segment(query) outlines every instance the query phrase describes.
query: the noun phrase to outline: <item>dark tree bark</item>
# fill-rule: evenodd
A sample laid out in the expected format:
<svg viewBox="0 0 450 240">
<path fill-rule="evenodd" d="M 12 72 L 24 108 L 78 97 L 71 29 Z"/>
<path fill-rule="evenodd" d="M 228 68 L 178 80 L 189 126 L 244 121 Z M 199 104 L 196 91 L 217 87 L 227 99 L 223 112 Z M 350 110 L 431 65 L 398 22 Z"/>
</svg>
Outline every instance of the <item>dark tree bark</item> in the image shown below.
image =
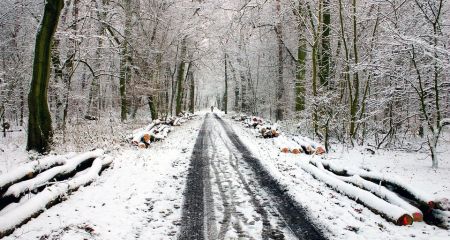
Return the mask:
<svg viewBox="0 0 450 240">
<path fill-rule="evenodd" d="M 304 7 L 302 3 L 299 3 L 298 14 L 299 15 L 298 20 L 300 28 L 298 47 L 297 55 L 298 55 L 297 63 L 296 76 L 295 88 L 296 92 L 296 103 L 295 105 L 296 111 L 303 111 L 305 108 L 305 98 L 306 90 L 305 86 L 306 82 L 306 69 L 307 47 L 306 30 L 307 30 L 305 20 L 307 15 Z"/>
<path fill-rule="evenodd" d="M 177 116 L 180 112 L 181 114 L 182 106 L 183 88 L 184 76 L 186 60 L 186 54 L 187 50 L 186 43 L 186 37 L 184 37 L 181 43 L 180 63 L 179 65 L 177 79 L 177 87 L 176 108 L 176 114 Z"/>
<path fill-rule="evenodd" d="M 119 87 L 121 103 L 121 121 L 127 121 L 128 106 L 127 105 L 126 86 L 129 81 L 131 77 L 131 64 L 132 60 L 130 51 L 129 46 L 128 37 L 130 37 L 131 31 L 131 20 L 132 16 L 131 4 L 131 0 L 124 0 L 125 16 L 125 22 L 124 35 L 125 39 L 123 40 L 121 48 L 120 75 L 120 82 L 119 80 L 120 87 Z"/>
<path fill-rule="evenodd" d="M 53 134 L 51 122 L 51 118 L 47 100 L 49 77 L 50 79 L 51 50 L 52 42 L 54 34 L 56 31 L 61 11 L 64 6 L 64 0 L 47 0 L 45 4 L 44 15 L 41 22 L 36 38 L 32 80 L 28 97 L 29 114 L 28 129 L 27 150 L 35 150 L 41 153 L 49 152 Z"/>
<path fill-rule="evenodd" d="M 228 102 L 228 81 L 227 64 L 227 55 L 225 52 L 224 59 L 225 70 L 224 68 L 225 74 L 225 90 L 223 98 L 223 106 L 225 114 L 227 114 Z"/>
<path fill-rule="evenodd" d="M 152 120 L 154 120 L 158 118 L 158 114 L 155 103 L 153 96 L 154 95 L 149 95 L 147 98 L 148 102 L 151 115 Z"/>
<path fill-rule="evenodd" d="M 192 70 L 190 73 L 190 85 L 189 90 L 190 88 L 189 99 L 190 97 L 189 101 L 190 105 L 189 106 L 189 112 L 194 113 L 195 103 L 195 84 L 194 73 Z"/>
<path fill-rule="evenodd" d="M 330 72 L 330 59 L 331 55 L 330 48 L 330 27 L 331 23 L 330 4 L 330 0 L 323 0 L 322 21 L 321 28 L 322 26 L 321 45 L 321 51 L 319 76 L 321 85 L 326 86 L 328 85 L 329 78 Z"/>
<path fill-rule="evenodd" d="M 275 117 L 277 121 L 279 120 L 283 120 L 283 106 L 284 87 L 283 74 L 284 70 L 283 55 L 284 53 L 283 48 L 284 50 L 282 35 L 282 30 L 281 19 L 279 19 L 275 29 L 277 39 L 278 51 L 278 70 L 277 91 L 276 96 L 277 100 L 276 105 L 276 112 Z M 280 0 L 276 0 L 276 9 L 278 14 L 281 14 L 281 4 Z"/>
</svg>

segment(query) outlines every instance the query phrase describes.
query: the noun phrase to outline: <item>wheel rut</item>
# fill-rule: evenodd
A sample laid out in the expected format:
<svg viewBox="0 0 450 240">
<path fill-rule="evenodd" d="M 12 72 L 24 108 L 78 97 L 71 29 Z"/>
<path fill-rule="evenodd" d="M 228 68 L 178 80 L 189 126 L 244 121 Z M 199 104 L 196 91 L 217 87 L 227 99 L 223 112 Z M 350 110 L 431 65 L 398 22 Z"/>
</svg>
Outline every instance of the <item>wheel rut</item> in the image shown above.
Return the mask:
<svg viewBox="0 0 450 240">
<path fill-rule="evenodd" d="M 258 159 L 252 156 L 250 152 L 231 128 L 217 115 L 206 114 L 205 118 L 196 141 L 192 155 L 184 193 L 184 199 L 179 239 L 291 239 L 306 239 L 317 240 L 325 239 L 317 228 L 309 221 L 305 210 L 289 197 L 284 188 L 267 172 Z"/>
</svg>

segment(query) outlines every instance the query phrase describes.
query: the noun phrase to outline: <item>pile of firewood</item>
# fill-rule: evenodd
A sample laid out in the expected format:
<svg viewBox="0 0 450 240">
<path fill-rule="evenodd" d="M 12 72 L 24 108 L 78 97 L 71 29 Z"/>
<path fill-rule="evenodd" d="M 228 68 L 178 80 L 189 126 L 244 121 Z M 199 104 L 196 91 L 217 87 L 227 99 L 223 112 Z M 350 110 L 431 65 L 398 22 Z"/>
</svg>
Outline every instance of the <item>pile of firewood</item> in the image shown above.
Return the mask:
<svg viewBox="0 0 450 240">
<path fill-rule="evenodd" d="M 254 116 L 250 117 L 245 115 L 236 115 L 231 117 L 236 121 L 238 121 L 243 122 L 244 126 L 248 127 L 249 128 L 257 129 L 259 136 L 265 138 L 275 138 L 279 136 L 280 132 L 277 125 L 273 124 L 269 121 L 262 119 L 264 118 Z"/>
<path fill-rule="evenodd" d="M 437 200 L 427 193 L 421 192 L 397 177 L 388 177 L 382 174 L 366 170 L 358 169 L 346 169 L 338 166 L 328 161 L 311 160 L 310 162 L 298 162 L 302 169 L 309 173 L 315 178 L 323 182 L 331 188 L 363 205 L 374 212 L 380 215 L 387 220 L 398 225 L 410 225 L 414 222 L 419 222 L 424 221 L 427 223 L 448 229 L 449 225 L 450 207 L 449 209 L 448 199 L 441 199 Z"/>
<path fill-rule="evenodd" d="M 269 121 L 263 119 L 263 118 L 254 116 L 250 117 L 245 115 L 236 115 L 231 117 L 236 121 L 244 122 L 243 123 L 245 127 L 256 129 L 259 136 L 265 138 L 277 138 L 273 140 L 276 146 L 279 147 L 281 152 L 288 153 L 298 154 L 302 153 L 309 154 L 315 154 L 320 155 L 326 153 L 325 147 L 322 145 L 306 137 L 298 136 L 289 136 L 283 135 L 279 129 L 277 124 L 273 124 Z"/>
<path fill-rule="evenodd" d="M 154 120 L 150 124 L 143 128 L 133 131 L 133 134 L 128 137 L 132 145 L 138 146 L 140 148 L 148 148 L 152 142 L 164 140 L 172 130 L 174 126 L 180 126 L 187 121 L 193 118 L 194 115 L 190 113 L 180 113 L 179 117 L 170 117 L 164 120 L 158 119 Z"/>
<path fill-rule="evenodd" d="M 281 152 L 285 153 L 289 153 L 298 154 L 302 153 L 310 155 L 314 154 L 319 155 L 326 153 L 325 148 L 320 144 L 306 137 L 298 136 L 293 136 L 289 137 L 284 135 L 282 135 L 274 140 L 274 144 L 279 148 Z"/>
<path fill-rule="evenodd" d="M 100 149 L 80 154 L 72 153 L 60 156 L 51 156 L 22 165 L 0 176 L 0 238 L 12 233 L 15 229 L 52 206 L 64 200 L 70 192 L 76 191 L 79 187 L 88 185 L 94 181 L 105 168 L 109 167 L 112 162 L 112 158 L 104 155 L 104 151 Z"/>
</svg>

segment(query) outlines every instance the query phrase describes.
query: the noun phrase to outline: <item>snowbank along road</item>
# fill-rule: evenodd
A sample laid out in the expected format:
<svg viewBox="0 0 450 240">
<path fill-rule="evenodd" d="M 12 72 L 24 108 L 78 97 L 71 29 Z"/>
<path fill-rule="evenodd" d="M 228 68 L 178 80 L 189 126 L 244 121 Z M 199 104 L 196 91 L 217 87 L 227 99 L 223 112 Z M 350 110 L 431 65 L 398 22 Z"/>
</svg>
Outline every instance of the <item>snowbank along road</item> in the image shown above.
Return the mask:
<svg viewBox="0 0 450 240">
<path fill-rule="evenodd" d="M 259 239 L 325 239 L 321 233 L 309 220 L 304 210 L 286 194 L 284 190 L 261 165 L 259 160 L 254 157 L 231 128 L 217 115 L 207 114 L 203 123 L 195 144 L 185 190 L 185 198 L 182 211 L 182 224 L 179 239 L 228 239 L 232 238 Z"/>
</svg>

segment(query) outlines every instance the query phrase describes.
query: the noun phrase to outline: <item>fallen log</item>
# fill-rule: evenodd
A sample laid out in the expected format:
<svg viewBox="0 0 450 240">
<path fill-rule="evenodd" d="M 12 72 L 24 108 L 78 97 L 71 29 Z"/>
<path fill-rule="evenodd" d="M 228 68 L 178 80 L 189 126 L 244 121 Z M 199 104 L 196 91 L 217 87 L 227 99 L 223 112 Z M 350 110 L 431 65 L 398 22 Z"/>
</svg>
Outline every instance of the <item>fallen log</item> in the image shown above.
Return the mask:
<svg viewBox="0 0 450 240">
<path fill-rule="evenodd" d="M 63 200 L 66 195 L 78 189 L 79 187 L 88 185 L 97 179 L 102 170 L 110 165 L 112 161 L 112 157 L 107 157 L 103 158 L 96 158 L 87 172 L 78 176 L 77 176 L 70 180 L 65 182 L 59 182 L 46 188 L 45 189 L 29 199 L 25 202 L 3 213 L 0 217 L 0 238 L 1 238 L 10 234 L 17 228 L 24 224 L 33 218 L 38 216 L 47 209 Z"/>
<path fill-rule="evenodd" d="M 145 127 L 141 129 L 134 131 L 133 135 L 132 136 L 131 143 L 134 145 L 138 145 L 141 141 L 145 134 L 149 132 L 156 126 L 160 124 L 160 123 L 159 119 L 157 122 L 156 120 L 152 122 L 152 123 Z"/>
<path fill-rule="evenodd" d="M 329 162 L 322 161 L 322 163 L 326 169 L 338 175 L 345 176 L 359 175 L 362 178 L 383 186 L 387 187 L 401 196 L 408 199 L 410 201 L 425 214 L 437 206 L 432 196 L 426 193 L 417 190 L 413 188 L 402 180 L 397 177 L 389 176 L 384 176 L 378 173 L 368 171 L 360 169 L 345 169 Z"/>
<path fill-rule="evenodd" d="M 291 139 L 301 146 L 303 151 L 308 154 L 315 154 L 320 155 L 325 153 L 326 152 L 324 147 L 320 144 L 306 137 L 296 136 L 295 136 Z"/>
<path fill-rule="evenodd" d="M 435 205 L 437 209 L 444 211 L 450 211 L 450 202 L 448 198 L 443 198 L 435 200 Z"/>
<path fill-rule="evenodd" d="M 372 211 L 378 214 L 387 220 L 397 225 L 411 225 L 413 222 L 413 218 L 403 209 L 395 205 L 389 203 L 371 193 L 349 184 L 335 177 L 331 176 L 322 170 L 312 165 L 313 164 L 299 162 L 300 167 L 305 171 L 311 174 L 315 178 L 323 182 L 328 186 L 340 193 L 343 194 L 368 208 Z"/>
<path fill-rule="evenodd" d="M 339 176 L 324 168 L 324 167 L 321 161 L 311 160 L 310 163 L 334 177 L 338 178 L 347 183 L 349 183 L 362 189 L 368 191 L 392 204 L 400 207 L 406 210 L 412 216 L 414 221 L 419 222 L 423 221 L 423 214 L 420 210 L 409 203 L 400 197 L 396 194 L 384 187 L 376 184 L 372 182 L 366 180 L 357 175 L 349 176 L 350 177 Z"/>
<path fill-rule="evenodd" d="M 5 191 L 12 185 L 19 182 L 33 178 L 37 174 L 53 167 L 63 165 L 67 159 L 73 157 L 76 153 L 67 153 L 69 154 L 61 155 L 49 156 L 42 159 L 27 163 L 16 168 L 4 174 L 0 175 L 0 196 L 2 196 Z"/>
<path fill-rule="evenodd" d="M 349 177 L 340 177 L 340 179 L 346 182 L 370 192 L 379 197 L 385 200 L 390 203 L 400 207 L 408 212 L 413 218 L 414 222 L 419 222 L 423 221 L 423 215 L 421 211 L 417 208 L 413 206 L 403 199 L 383 186 L 380 186 L 372 182 L 365 180 L 357 175 Z"/>
<path fill-rule="evenodd" d="M 154 136 L 154 141 L 160 141 L 164 139 L 169 135 L 167 134 L 171 131 L 171 127 L 166 125 L 162 125 L 157 129 L 157 133 L 156 130 L 153 136 Z"/>
<path fill-rule="evenodd" d="M 77 168 L 85 162 L 100 157 L 104 152 L 101 148 L 96 150 L 80 154 L 72 158 L 65 161 L 64 165 L 59 166 L 51 168 L 39 174 L 35 177 L 31 179 L 11 185 L 7 190 L 3 196 L 3 201 L 8 198 L 13 199 L 17 199 L 18 197 L 45 185 L 52 179 L 56 178 L 56 179 L 60 178 L 63 179 L 73 175 L 77 172 Z"/>
<path fill-rule="evenodd" d="M 274 143 L 283 153 L 287 153 L 291 152 L 292 153 L 297 154 L 301 153 L 301 147 L 283 136 L 280 136 L 274 139 Z"/>
<path fill-rule="evenodd" d="M 278 132 L 278 127 L 275 123 L 274 125 L 258 125 L 257 127 L 258 131 L 261 136 L 261 137 L 266 138 L 274 138 L 279 136 L 280 134 L 279 130 Z"/>
<path fill-rule="evenodd" d="M 437 226 L 448 230 L 450 229 L 450 213 L 449 211 L 445 211 L 438 209 L 433 209 L 433 210 L 430 215 L 431 215 L 429 220 Z"/>
</svg>

